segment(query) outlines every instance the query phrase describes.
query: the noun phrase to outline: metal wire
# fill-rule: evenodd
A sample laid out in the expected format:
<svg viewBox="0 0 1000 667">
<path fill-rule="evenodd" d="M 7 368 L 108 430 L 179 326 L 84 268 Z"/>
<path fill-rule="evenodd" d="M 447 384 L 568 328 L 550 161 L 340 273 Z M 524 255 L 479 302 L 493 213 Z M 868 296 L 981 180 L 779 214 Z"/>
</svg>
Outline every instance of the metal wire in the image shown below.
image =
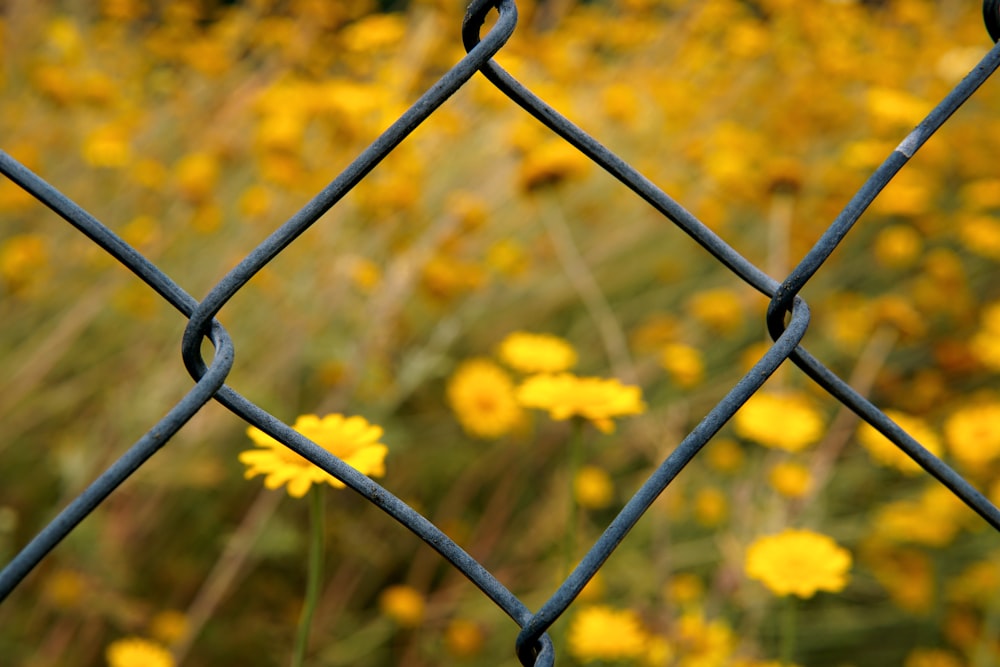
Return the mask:
<svg viewBox="0 0 1000 667">
<path fill-rule="evenodd" d="M 546 630 L 558 620 L 665 488 L 785 360 L 790 360 L 819 386 L 877 429 L 996 529 L 1000 531 L 1000 511 L 960 475 L 926 449 L 800 345 L 811 321 L 809 307 L 799 295 L 886 185 L 927 141 L 1000 65 L 1000 44 L 995 45 L 965 79 L 953 89 L 878 167 L 788 277 L 779 282 L 751 263 L 639 172 L 540 99 L 491 60 L 513 34 L 518 19 L 514 0 L 474 0 L 467 10 L 461 34 L 467 53 L 323 190 L 249 254 L 198 302 L 102 223 L 6 153 L 0 150 L 0 172 L 88 237 L 158 293 L 188 319 L 181 341 L 182 361 L 196 383 L 189 393 L 60 513 L 0 571 L 1 603 L 46 555 L 124 481 L 162 447 L 210 400 L 215 399 L 242 419 L 270 435 L 341 481 L 422 539 L 481 590 L 521 628 L 513 647 L 522 665 L 552 666 L 556 654 Z M 440 105 L 479 71 L 500 91 L 630 189 L 746 283 L 771 299 L 765 318 L 774 345 L 677 446 L 631 498 L 578 565 L 537 611 L 533 612 L 488 571 L 432 523 L 386 489 L 303 436 L 223 383 L 232 367 L 235 345 L 215 316 L 248 281 L 345 196 Z M 995 43 L 1000 37 L 1000 1 L 983 1 L 984 22 Z M 208 339 L 216 351 L 208 364 L 201 356 L 201 340 Z M 498 12 L 498 20 L 483 38 L 479 33 L 491 10 Z"/>
</svg>

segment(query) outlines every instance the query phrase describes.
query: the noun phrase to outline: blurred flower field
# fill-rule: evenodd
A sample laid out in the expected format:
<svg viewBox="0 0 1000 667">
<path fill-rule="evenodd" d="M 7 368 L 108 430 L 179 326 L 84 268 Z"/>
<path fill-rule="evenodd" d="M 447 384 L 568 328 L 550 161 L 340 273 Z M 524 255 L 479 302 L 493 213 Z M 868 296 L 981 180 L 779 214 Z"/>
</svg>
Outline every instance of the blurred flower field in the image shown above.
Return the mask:
<svg viewBox="0 0 1000 667">
<path fill-rule="evenodd" d="M 533 610 L 541 605 L 643 481 L 770 345 L 763 321 L 768 299 L 743 284 L 675 227 L 476 76 L 322 219 L 251 281 L 218 315 L 235 342 L 236 362 L 227 384 L 357 466 L 437 524 Z M 197 298 L 325 185 L 461 56 L 461 1 L 327 2 L 320 0 L 29 2 L 0 3 L 0 146 L 107 224 Z M 782 367 L 667 489 L 552 631 L 561 665 L 985 667 L 1000 664 L 1000 536 L 884 438 L 855 419 L 790 364 Z M 628 0 L 520 2 L 518 28 L 496 60 L 528 87 L 633 165 L 773 278 L 785 277 L 871 172 L 991 47 L 978 3 L 953 0 Z M 323 572 L 304 655 L 309 666 L 515 665 L 516 625 L 425 544 L 373 507 L 211 403 L 56 549 L 0 607 L 0 664 L 24 666 L 288 664 L 303 609 L 310 541 L 310 487 L 323 490 Z M 904 168 L 803 292 L 813 315 L 804 346 L 998 504 L 1000 493 L 1000 85 L 991 79 Z M 8 181 L 0 179 L 0 560 L 3 564 L 192 386 L 178 354 L 185 319 L 94 245 Z"/>
</svg>

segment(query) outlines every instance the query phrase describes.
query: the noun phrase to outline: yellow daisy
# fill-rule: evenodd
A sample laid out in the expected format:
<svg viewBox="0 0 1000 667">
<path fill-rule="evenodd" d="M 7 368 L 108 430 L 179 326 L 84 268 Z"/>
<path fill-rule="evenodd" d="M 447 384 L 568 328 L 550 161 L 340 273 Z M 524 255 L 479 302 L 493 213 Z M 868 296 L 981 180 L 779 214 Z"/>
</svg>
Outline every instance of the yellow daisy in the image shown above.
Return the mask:
<svg viewBox="0 0 1000 667">
<path fill-rule="evenodd" d="M 384 459 L 388 452 L 387 446 L 378 442 L 383 432 L 380 427 L 370 424 L 360 416 L 346 417 L 339 414 L 330 414 L 321 418 L 316 415 L 308 414 L 299 417 L 293 426 L 295 430 L 363 474 L 378 477 L 385 474 Z M 266 475 L 265 486 L 270 489 L 276 489 L 286 484 L 289 495 L 298 498 L 305 496 L 312 484 L 327 483 L 336 488 L 345 488 L 343 483 L 255 427 L 249 427 L 246 433 L 259 448 L 239 453 L 239 460 L 248 467 L 244 477 L 248 479 L 261 474 Z"/>
<path fill-rule="evenodd" d="M 650 636 L 643 627 L 637 613 L 628 609 L 619 610 L 605 605 L 593 605 L 581 609 L 573 618 L 569 626 L 567 640 L 569 651 L 574 657 L 583 662 L 588 662 L 601 660 L 610 661 L 632 659 L 642 656 Z"/>
<path fill-rule="evenodd" d="M 875 461 L 879 464 L 895 468 L 907 474 L 915 474 L 922 470 L 919 465 L 898 447 L 870 425 L 864 422 L 859 426 L 858 439 Z M 943 449 L 936 434 L 923 419 L 894 410 L 888 409 L 883 412 L 901 428 L 908 433 L 935 456 L 941 456 Z"/>
<path fill-rule="evenodd" d="M 745 571 L 748 577 L 760 581 L 775 594 L 780 596 L 793 595 L 803 598 L 811 598 L 817 591 L 840 592 L 846 585 L 852 560 L 850 553 L 829 537 L 809 530 L 787 529 L 779 534 L 759 538 L 752 543 L 746 552 Z"/>
<path fill-rule="evenodd" d="M 550 373 L 564 371 L 574 366 L 577 360 L 576 352 L 568 342 L 561 338 L 548 334 L 536 334 L 520 331 L 509 334 L 501 341 L 498 352 L 501 360 L 513 369 L 525 373 Z"/>
<path fill-rule="evenodd" d="M 447 387 L 448 400 L 462 428 L 470 435 L 481 438 L 497 438 L 509 432 L 519 424 L 522 418 L 522 411 L 514 397 L 514 385 L 509 375 L 495 363 L 487 359 L 478 358 L 467 361 L 460 365 L 449 381 Z"/>
<path fill-rule="evenodd" d="M 156 643 L 145 639 L 134 637 L 130 637 L 114 641 L 106 648 L 106 657 L 109 667 L 174 667 L 175 661 L 167 649 Z"/>
<path fill-rule="evenodd" d="M 768 447 L 777 448 L 792 452 L 798 452 L 820 439 L 823 433 L 823 418 L 805 395 L 792 393 L 775 393 L 757 392 L 739 409 L 734 418 L 734 426 L 736 433 L 742 437 Z"/>
<path fill-rule="evenodd" d="M 590 377 L 581 378 L 569 373 L 561 373 L 556 375 L 544 374 L 530 377 L 517 388 L 516 399 L 525 407 L 547 410 L 553 420 L 566 420 L 577 415 L 587 419 L 603 432 L 609 433 L 614 431 L 613 417 L 640 414 L 645 411 L 646 405 L 642 400 L 640 387 L 624 385 L 619 380 Z"/>
</svg>

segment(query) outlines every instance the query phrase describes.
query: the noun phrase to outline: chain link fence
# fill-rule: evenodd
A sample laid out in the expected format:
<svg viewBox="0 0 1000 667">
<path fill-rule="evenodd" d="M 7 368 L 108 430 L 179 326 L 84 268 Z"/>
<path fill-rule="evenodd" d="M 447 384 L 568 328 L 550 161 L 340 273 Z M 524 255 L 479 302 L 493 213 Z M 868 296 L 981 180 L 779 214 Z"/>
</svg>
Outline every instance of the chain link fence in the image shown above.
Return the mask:
<svg viewBox="0 0 1000 667">
<path fill-rule="evenodd" d="M 480 589 L 521 628 L 513 644 L 521 664 L 545 666 L 555 663 L 554 647 L 547 631 L 564 613 L 666 487 L 784 362 L 790 361 L 820 387 L 883 434 L 993 527 L 1000 531 L 1000 511 L 969 482 L 925 448 L 802 346 L 811 319 L 809 305 L 799 295 L 881 191 L 938 129 L 1000 67 L 1000 46 L 996 46 L 898 145 L 855 194 L 818 241 L 786 278 L 776 280 L 754 265 L 638 171 L 557 112 L 493 61 L 516 28 L 517 10 L 514 0 L 474 0 L 466 13 L 462 33 L 467 55 L 446 73 L 325 188 L 234 267 L 200 302 L 183 290 L 177 283 L 101 222 L 5 152 L 0 151 L 0 171 L 134 273 L 188 320 L 181 343 L 183 363 L 196 383 L 189 393 L 24 547 L 0 572 L 0 601 L 5 600 L 46 555 L 208 403 L 214 399 L 250 425 L 255 426 L 337 478 L 418 536 Z M 252 278 L 332 208 L 444 102 L 479 72 L 525 111 L 593 161 L 684 232 L 735 275 L 770 299 L 765 322 L 774 343 L 645 481 L 561 585 L 537 610 L 532 610 L 426 517 L 381 486 L 307 439 L 225 383 L 234 361 L 235 343 L 215 317 Z M 995 42 L 1000 36 L 1000 2 L 989 0 L 983 6 L 987 30 Z M 207 339 L 215 349 L 210 361 L 202 357 L 202 343 Z M 479 33 L 494 9 L 498 16 L 484 36 Z"/>
</svg>

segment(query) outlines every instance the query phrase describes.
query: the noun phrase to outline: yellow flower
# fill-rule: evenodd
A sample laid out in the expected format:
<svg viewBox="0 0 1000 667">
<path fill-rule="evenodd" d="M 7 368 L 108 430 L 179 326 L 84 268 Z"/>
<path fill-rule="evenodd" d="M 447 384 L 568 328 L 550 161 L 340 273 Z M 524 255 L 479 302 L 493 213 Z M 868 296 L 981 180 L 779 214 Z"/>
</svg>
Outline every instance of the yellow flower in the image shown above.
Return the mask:
<svg viewBox="0 0 1000 667">
<path fill-rule="evenodd" d="M 962 408 L 953 413 L 944 423 L 944 434 L 951 452 L 955 458 L 971 469 L 979 468 L 1000 456 L 1000 402 L 992 402 Z"/>
<path fill-rule="evenodd" d="M 450 405 L 463 429 L 470 435 L 481 438 L 497 438 L 511 431 L 522 421 L 522 411 L 515 398 L 513 381 L 504 370 L 488 359 L 472 359 L 461 364 L 448 382 L 447 395 Z"/>
<path fill-rule="evenodd" d="M 687 308 L 693 317 L 714 331 L 721 333 L 728 333 L 737 329 L 743 323 L 743 304 L 739 295 L 736 291 L 725 288 L 719 288 L 699 292 L 690 298 L 687 303 Z"/>
<path fill-rule="evenodd" d="M 709 466 L 716 471 L 730 474 L 739 471 L 744 462 L 744 455 L 742 447 L 734 440 L 726 438 L 721 438 L 712 441 L 706 448 L 704 456 Z"/>
<path fill-rule="evenodd" d="M 403 585 L 394 585 L 383 590 L 378 599 L 378 604 L 381 611 L 401 626 L 409 628 L 419 627 L 425 616 L 426 605 L 424 596 L 411 586 Z"/>
<path fill-rule="evenodd" d="M 47 240 L 41 235 L 30 233 L 13 236 L 0 243 L 0 279 L 11 293 L 19 293 L 26 290 L 37 282 L 47 271 L 50 255 Z"/>
<path fill-rule="evenodd" d="M 964 220 L 959 224 L 959 237 L 965 247 L 971 251 L 981 256 L 996 260 L 1000 258 L 1000 224 L 994 218 L 983 215 Z"/>
<path fill-rule="evenodd" d="M 873 530 L 881 537 L 898 542 L 913 543 L 939 547 L 947 544 L 953 540 L 960 527 L 959 523 L 967 516 L 968 508 L 947 488 L 937 483 L 932 483 L 918 499 L 893 501 L 882 507 L 875 516 L 873 522 Z"/>
<path fill-rule="evenodd" d="M 908 474 L 915 474 L 922 470 L 918 464 L 893 443 L 867 423 L 863 423 L 858 429 L 858 439 L 875 461 L 883 465 L 893 467 Z M 942 448 L 939 439 L 924 420 L 893 410 L 884 410 L 885 414 L 935 456 L 941 456 Z"/>
<path fill-rule="evenodd" d="M 587 419 L 603 432 L 610 433 L 614 431 L 613 417 L 643 413 L 646 409 L 639 387 L 621 384 L 617 379 L 607 379 L 592 377 L 581 378 L 569 373 L 561 373 L 556 375 L 544 374 L 530 377 L 516 389 L 516 399 L 525 407 L 547 410 L 553 420 L 566 420 L 577 415 Z"/>
<path fill-rule="evenodd" d="M 484 630 L 475 622 L 463 619 L 455 619 L 448 624 L 445 630 L 445 645 L 449 653 L 458 658 L 470 658 L 480 653 L 485 642 Z"/>
<path fill-rule="evenodd" d="M 569 627 L 567 640 L 570 653 L 579 660 L 585 662 L 633 659 L 643 655 L 646 649 L 648 635 L 644 629 L 636 612 L 629 610 L 619 610 L 603 605 L 592 605 L 581 609 L 573 618 Z"/>
<path fill-rule="evenodd" d="M 614 485 L 608 473 L 603 469 L 596 466 L 582 466 L 577 473 L 573 482 L 574 496 L 579 506 L 590 509 L 603 509 L 610 505 L 614 497 Z"/>
<path fill-rule="evenodd" d="M 721 665 L 727 665 L 735 648 L 736 642 L 732 629 L 721 619 L 708 620 L 701 612 L 686 612 L 680 619 L 676 632 L 675 641 L 677 654 L 679 659 L 676 664 L 680 667 L 695 667 Z"/>
<path fill-rule="evenodd" d="M 547 334 L 536 334 L 520 331 L 507 335 L 500 344 L 498 353 L 501 360 L 515 370 L 526 373 L 552 373 L 564 371 L 574 366 L 577 360 L 576 352 L 568 342 L 556 336 Z"/>
<path fill-rule="evenodd" d="M 963 667 L 966 663 L 959 657 L 953 653 L 944 649 L 916 648 L 911 651 L 907 656 L 904 663 L 904 667 Z"/>
<path fill-rule="evenodd" d="M 44 581 L 42 591 L 42 597 L 57 608 L 62 609 L 69 609 L 80 605 L 87 598 L 87 583 L 81 575 L 71 570 L 63 569 L 56 569 Z"/>
<path fill-rule="evenodd" d="M 705 595 L 705 586 L 700 577 L 692 573 L 679 573 L 671 577 L 664 589 L 664 594 L 674 603 L 681 606 L 691 606 L 700 602 Z"/>
<path fill-rule="evenodd" d="M 217 182 L 220 176 L 220 169 L 218 160 L 212 153 L 204 152 L 195 152 L 183 156 L 174 166 L 174 173 L 178 190 L 185 199 L 193 203 L 201 203 L 209 199 L 215 192 Z"/>
<path fill-rule="evenodd" d="M 90 165 L 96 167 L 118 168 L 126 166 L 130 162 L 132 156 L 129 138 L 123 128 L 113 125 L 106 125 L 90 133 L 83 144 L 82 153 L 84 160 Z"/>
<path fill-rule="evenodd" d="M 876 237 L 873 248 L 875 256 L 879 263 L 890 268 L 905 268 L 910 266 L 918 259 L 923 248 L 923 240 L 921 235 L 913 226 L 905 224 L 896 224 L 882 229 Z"/>
<path fill-rule="evenodd" d="M 152 619 L 150 625 L 150 634 L 158 640 L 168 645 L 178 642 L 186 636 L 190 629 L 190 622 L 187 616 L 182 611 L 168 609 L 157 613 Z"/>
<path fill-rule="evenodd" d="M 1000 370 L 1000 300 L 984 307 L 981 314 L 981 326 L 971 340 L 970 345 L 971 350 L 981 363 L 992 370 Z"/>
<path fill-rule="evenodd" d="M 783 596 L 792 594 L 802 598 L 811 598 L 818 590 L 838 592 L 846 586 L 851 560 L 851 554 L 829 537 L 809 530 L 787 529 L 780 534 L 758 538 L 748 547 L 745 563 L 745 571 L 748 577 L 760 581 L 776 595 Z"/>
<path fill-rule="evenodd" d="M 780 494 L 788 498 L 800 498 L 806 495 L 812 487 L 813 479 L 809 468 L 800 464 L 792 462 L 782 462 L 773 466 L 769 472 L 768 479 L 772 487 Z"/>
<path fill-rule="evenodd" d="M 522 190 L 529 192 L 573 178 L 578 178 L 584 175 L 590 165 L 590 160 L 569 143 L 560 139 L 546 141 L 532 148 L 525 156 L 520 168 L 519 181 Z"/>
<path fill-rule="evenodd" d="M 464 292 L 476 290 L 483 284 L 486 278 L 485 272 L 479 265 L 461 260 L 449 254 L 439 253 L 430 258 L 424 266 L 422 272 L 422 286 L 435 298 L 445 300 L 453 298 Z"/>
<path fill-rule="evenodd" d="M 708 527 L 716 527 L 725 521 L 728 515 L 728 502 L 726 496 L 720 489 L 713 487 L 699 489 L 694 498 L 694 517 L 702 525 Z"/>
<path fill-rule="evenodd" d="M 779 394 L 757 392 L 741 408 L 734 417 L 734 426 L 738 435 L 766 446 L 797 452 L 802 450 L 819 439 L 823 432 L 823 419 L 819 413 L 805 396 L 800 394 Z"/>
<path fill-rule="evenodd" d="M 880 543 L 881 535 L 865 544 L 863 558 L 874 576 L 885 589 L 894 603 L 902 609 L 911 613 L 922 614 L 930 611 L 935 603 L 937 584 L 934 575 L 934 568 L 929 557 L 922 550 L 900 548 L 896 545 Z"/>
<path fill-rule="evenodd" d="M 383 432 L 381 428 L 370 424 L 361 416 L 345 417 L 336 413 L 321 417 L 311 414 L 299 416 L 293 426 L 295 430 L 363 474 L 377 477 L 385 474 L 384 460 L 389 450 L 384 444 L 377 442 Z M 312 484 L 327 483 L 336 488 L 345 488 L 343 483 L 255 427 L 249 427 L 246 433 L 259 448 L 239 453 L 239 460 L 249 467 L 244 475 L 248 479 L 260 474 L 266 475 L 265 486 L 271 490 L 286 484 L 289 495 L 298 498 L 305 496 Z"/>
<path fill-rule="evenodd" d="M 175 663 L 171 654 L 163 647 L 151 641 L 135 637 L 116 640 L 106 648 L 106 657 L 109 667 L 173 667 Z"/>
<path fill-rule="evenodd" d="M 683 388 L 690 388 L 700 383 L 704 375 L 704 364 L 700 351 L 690 346 L 678 343 L 670 343 L 663 347 L 660 358 L 660 363 L 669 374 L 674 383 Z"/>
</svg>

